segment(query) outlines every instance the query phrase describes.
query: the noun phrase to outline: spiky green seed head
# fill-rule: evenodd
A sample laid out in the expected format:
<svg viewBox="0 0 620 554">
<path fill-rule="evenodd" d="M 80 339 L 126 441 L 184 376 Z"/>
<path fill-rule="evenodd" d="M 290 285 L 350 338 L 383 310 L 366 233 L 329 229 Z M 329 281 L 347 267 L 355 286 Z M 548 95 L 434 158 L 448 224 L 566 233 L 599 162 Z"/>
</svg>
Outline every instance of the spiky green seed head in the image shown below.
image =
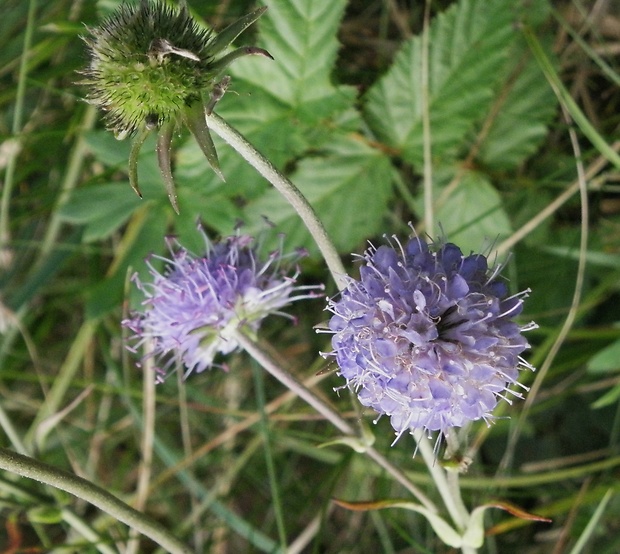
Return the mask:
<svg viewBox="0 0 620 554">
<path fill-rule="evenodd" d="M 187 125 L 215 172 L 222 177 L 216 152 L 205 119 L 226 90 L 229 78 L 222 73 L 230 63 L 241 56 L 257 54 L 271 58 L 269 53 L 258 47 L 243 47 L 218 57 L 232 42 L 242 32 L 262 15 L 266 8 L 260 8 L 241 18 L 216 35 L 196 22 L 189 13 L 183 1 L 178 9 L 159 0 L 142 0 L 137 4 L 124 4 L 97 27 L 89 28 L 90 36 L 84 38 L 90 52 L 90 65 L 82 72 L 86 78 L 81 82 L 89 88 L 87 100 L 104 111 L 107 126 L 120 139 L 136 134 L 129 159 L 129 181 L 136 193 L 141 196 L 137 181 L 137 157 L 147 134 L 151 131 L 157 131 L 157 153 L 159 166 L 173 207 L 178 211 L 171 169 L 170 148 L 174 127 L 181 123 Z"/>
<path fill-rule="evenodd" d="M 91 59 L 84 82 L 91 87 L 87 99 L 106 112 L 105 118 L 109 128 L 122 138 L 144 126 L 154 128 L 178 117 L 185 107 L 202 100 L 202 95 L 210 92 L 220 72 L 213 69 L 213 55 L 208 50 L 213 37 L 210 30 L 200 27 L 185 8 L 178 9 L 159 1 L 152 3 L 144 1 L 137 5 L 124 4 L 97 27 L 90 29 L 91 36 L 85 39 L 90 49 Z"/>
</svg>

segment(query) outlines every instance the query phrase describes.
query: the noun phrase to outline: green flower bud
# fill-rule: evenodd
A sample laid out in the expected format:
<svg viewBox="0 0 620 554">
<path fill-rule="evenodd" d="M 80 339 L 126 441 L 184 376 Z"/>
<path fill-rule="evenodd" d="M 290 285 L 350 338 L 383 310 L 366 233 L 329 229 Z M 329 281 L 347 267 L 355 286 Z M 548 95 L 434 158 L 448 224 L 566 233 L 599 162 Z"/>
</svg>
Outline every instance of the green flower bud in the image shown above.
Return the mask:
<svg viewBox="0 0 620 554">
<path fill-rule="evenodd" d="M 104 110 L 107 127 L 120 139 L 134 136 L 129 161 L 129 180 L 134 191 L 141 197 L 137 179 L 137 159 L 142 145 L 151 131 L 157 132 L 157 154 L 159 166 L 173 208 L 178 211 L 170 160 L 171 142 L 176 125 L 185 124 L 193 134 L 214 171 L 223 179 L 214 145 L 205 118 L 225 92 L 230 79 L 223 74 L 226 67 L 238 57 L 255 54 L 271 57 L 267 51 L 256 47 L 244 47 L 219 56 L 235 38 L 262 15 L 266 8 L 260 8 L 243 17 L 216 35 L 199 25 L 191 16 L 184 2 L 178 8 L 167 5 L 161 0 L 141 0 L 139 4 L 124 4 L 97 27 L 89 28 L 90 36 L 84 38 L 90 52 L 90 65 L 83 72 L 85 79 L 81 82 L 89 87 L 87 101 Z"/>
</svg>

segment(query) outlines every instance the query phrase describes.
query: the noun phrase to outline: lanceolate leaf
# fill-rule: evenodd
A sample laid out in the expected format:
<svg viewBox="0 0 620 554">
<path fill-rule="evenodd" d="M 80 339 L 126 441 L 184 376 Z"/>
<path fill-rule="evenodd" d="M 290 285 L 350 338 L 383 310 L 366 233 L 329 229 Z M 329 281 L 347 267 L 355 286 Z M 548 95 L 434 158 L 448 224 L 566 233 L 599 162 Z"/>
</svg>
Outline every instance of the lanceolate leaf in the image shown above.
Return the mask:
<svg viewBox="0 0 620 554">
<path fill-rule="evenodd" d="M 455 156 L 467 133 L 485 115 L 502 67 L 510 50 L 511 36 L 515 35 L 513 4 L 504 0 L 462 0 L 433 21 L 430 31 L 429 73 L 429 106 L 431 126 L 432 152 L 435 159 Z M 397 55 L 390 70 L 367 94 L 365 112 L 369 123 L 379 138 L 391 146 L 402 150 L 402 155 L 408 162 L 418 166 L 422 163 L 422 104 L 423 93 L 421 85 L 422 47 L 421 37 L 414 37 L 408 41 Z"/>
</svg>

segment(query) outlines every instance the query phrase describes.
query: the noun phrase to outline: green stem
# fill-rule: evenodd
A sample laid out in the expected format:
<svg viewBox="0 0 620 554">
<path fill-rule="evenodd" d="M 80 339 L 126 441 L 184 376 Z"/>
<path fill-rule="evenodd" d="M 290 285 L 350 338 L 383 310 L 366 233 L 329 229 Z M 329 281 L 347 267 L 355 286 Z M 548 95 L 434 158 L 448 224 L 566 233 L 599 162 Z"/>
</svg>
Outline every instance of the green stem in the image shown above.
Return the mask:
<svg viewBox="0 0 620 554">
<path fill-rule="evenodd" d="M 347 286 L 346 272 L 338 254 L 324 227 L 318 218 L 314 210 L 307 200 L 295 185 L 275 168 L 272 163 L 259 152 L 235 129 L 215 113 L 206 117 L 209 127 L 234 149 L 284 196 L 298 214 L 315 241 L 340 291 Z"/>
<path fill-rule="evenodd" d="M 243 349 L 269 373 L 313 408 L 340 431 L 349 437 L 357 437 L 355 430 L 343 417 L 324 401 L 303 385 L 299 380 L 273 360 L 267 351 L 254 341 L 241 332 L 237 332 L 235 337 Z M 365 453 L 416 497 L 419 502 L 426 508 L 436 513 L 437 509 L 430 499 L 416 486 L 410 481 L 402 471 L 394 466 L 381 454 L 372 447 L 367 447 Z"/>
<path fill-rule="evenodd" d="M 430 115 L 429 72 L 429 62 L 430 18 L 430 0 L 426 0 L 424 12 L 424 24 L 422 38 L 422 49 L 421 72 L 420 78 L 421 86 L 422 119 L 423 129 L 423 185 L 424 207 L 424 221 L 426 232 L 432 235 L 434 232 L 434 216 L 433 193 L 432 166 L 432 151 Z"/>
<path fill-rule="evenodd" d="M 460 488 L 450 483 L 445 470 L 438 462 L 435 453 L 431 447 L 429 440 L 425 435 L 423 430 L 416 430 L 413 434 L 414 438 L 418 444 L 418 448 L 441 497 L 455 525 L 460 532 L 464 531 L 466 527 L 469 515 L 465 509 L 460 496 Z"/>
<path fill-rule="evenodd" d="M 0 448 L 0 468 L 7 471 L 26 477 L 65 491 L 93 505 L 151 539 L 172 554 L 191 554 L 191 550 L 169 532 L 158 522 L 132 508 L 107 491 L 82 478 L 75 475 L 6 449 Z"/>
<path fill-rule="evenodd" d="M 284 518 L 284 510 L 275 465 L 272 449 L 272 437 L 270 432 L 268 416 L 266 409 L 264 375 L 259 364 L 253 364 L 252 367 L 255 389 L 255 395 L 260 416 L 260 431 L 263 436 L 263 440 L 265 460 L 271 493 L 271 502 L 281 547 L 283 552 L 287 552 L 287 536 Z"/>
</svg>

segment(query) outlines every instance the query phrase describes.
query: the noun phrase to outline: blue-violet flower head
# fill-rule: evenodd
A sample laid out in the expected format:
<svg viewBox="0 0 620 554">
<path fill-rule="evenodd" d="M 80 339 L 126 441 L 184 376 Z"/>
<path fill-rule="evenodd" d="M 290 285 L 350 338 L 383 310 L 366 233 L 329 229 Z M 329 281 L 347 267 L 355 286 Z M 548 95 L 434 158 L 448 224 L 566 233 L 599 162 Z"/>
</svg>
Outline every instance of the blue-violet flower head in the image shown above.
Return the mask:
<svg viewBox="0 0 620 554">
<path fill-rule="evenodd" d="M 513 320 L 522 310 L 523 300 L 529 291 L 510 296 L 506 285 L 498 275 L 501 268 L 489 269 L 486 256 L 479 254 L 464 256 L 456 245 L 447 242 L 427 243 L 416 236 L 403 245 L 399 243 L 369 248 L 365 253 L 359 281 L 352 279 L 338 297 L 328 302 L 328 308 L 333 314 L 329 322 L 333 351 L 341 374 L 363 404 L 389 417 L 398 437 L 407 431 L 418 429 L 447 433 L 448 429 L 481 419 L 489 422 L 498 399 L 510 394 L 521 398 L 520 394 L 509 387 L 517 382 L 520 367 L 533 368 L 519 355 L 529 346 L 521 332 L 537 327 L 532 323 L 523 327 Z"/>
<path fill-rule="evenodd" d="M 231 236 L 213 244 L 201 228 L 207 246 L 204 256 L 196 256 L 181 246 L 173 239 L 169 239 L 170 258 L 154 257 L 164 261 L 168 265 L 162 274 L 147 260 L 153 282 L 142 282 L 136 274 L 132 279 L 145 296 L 141 308 L 122 324 L 132 331 L 133 351 L 152 339 L 152 355 L 164 365 L 156 367 L 161 379 L 172 366 L 180 362 L 187 368 L 186 376 L 193 371 L 200 372 L 213 366 L 216 355 L 231 353 L 239 348 L 238 333 L 254 336 L 265 318 L 271 314 L 287 315 L 280 310 L 295 300 L 318 297 L 320 286 L 297 286 L 298 267 L 291 274 L 289 257 L 297 260 L 304 254 L 300 251 L 283 256 L 281 248 L 270 253 L 264 261 L 260 259 L 252 237 L 240 234 Z"/>
</svg>

